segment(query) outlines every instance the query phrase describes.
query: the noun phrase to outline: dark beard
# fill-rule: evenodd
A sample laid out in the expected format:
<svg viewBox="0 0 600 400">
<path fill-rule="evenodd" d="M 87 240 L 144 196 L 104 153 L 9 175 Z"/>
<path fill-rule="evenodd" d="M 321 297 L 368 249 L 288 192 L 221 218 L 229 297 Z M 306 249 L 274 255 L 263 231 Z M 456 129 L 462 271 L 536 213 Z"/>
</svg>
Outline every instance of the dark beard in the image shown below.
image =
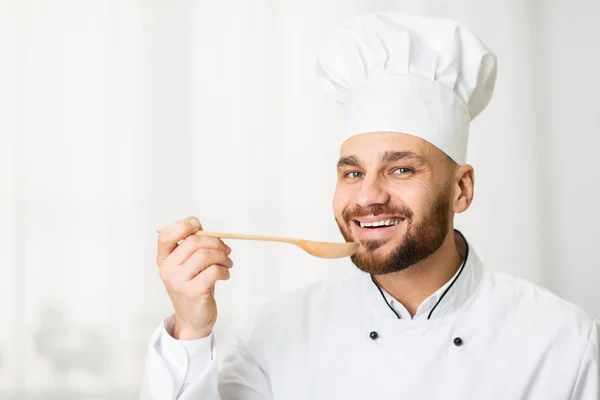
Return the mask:
<svg viewBox="0 0 600 400">
<path fill-rule="evenodd" d="M 397 209 L 380 205 L 375 205 L 366 209 L 356 209 L 345 211 L 342 216 L 348 229 L 343 229 L 338 221 L 338 226 L 346 241 L 353 241 L 349 228 L 355 218 L 362 216 L 388 214 L 401 215 L 406 218 L 403 223 L 407 223 L 407 230 L 402 244 L 398 245 L 385 259 L 373 253 L 385 242 L 373 240 L 360 243 L 363 249 L 351 256 L 351 260 L 360 270 L 375 275 L 387 274 L 403 270 L 425 259 L 438 250 L 444 242 L 448 232 L 449 220 L 449 210 L 450 192 L 444 189 L 435 200 L 429 214 L 417 226 L 414 222 L 412 210 L 405 208 Z"/>
</svg>

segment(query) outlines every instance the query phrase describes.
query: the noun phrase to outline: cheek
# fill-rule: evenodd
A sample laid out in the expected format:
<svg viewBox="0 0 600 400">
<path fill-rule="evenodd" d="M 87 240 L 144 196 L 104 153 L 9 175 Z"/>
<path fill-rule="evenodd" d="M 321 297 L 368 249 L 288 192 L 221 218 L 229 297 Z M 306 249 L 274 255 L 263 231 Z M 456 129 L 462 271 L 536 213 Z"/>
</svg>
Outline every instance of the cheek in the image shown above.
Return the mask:
<svg viewBox="0 0 600 400">
<path fill-rule="evenodd" d="M 433 189 L 431 183 L 420 181 L 409 181 L 411 182 L 406 182 L 400 187 L 394 189 L 392 196 L 401 202 L 413 211 L 415 217 L 418 219 L 420 214 L 429 209 L 431 205 L 433 197 Z"/>
<path fill-rule="evenodd" d="M 343 202 L 343 197 L 340 192 L 339 189 L 336 188 L 333 198 L 333 202 L 332 202 L 334 213 L 336 217 L 340 215 L 343 210 L 344 207 Z"/>
<path fill-rule="evenodd" d="M 346 187 L 337 186 L 333 198 L 333 208 L 335 216 L 341 216 L 341 214 L 350 204 L 352 200 L 352 192 Z"/>
</svg>

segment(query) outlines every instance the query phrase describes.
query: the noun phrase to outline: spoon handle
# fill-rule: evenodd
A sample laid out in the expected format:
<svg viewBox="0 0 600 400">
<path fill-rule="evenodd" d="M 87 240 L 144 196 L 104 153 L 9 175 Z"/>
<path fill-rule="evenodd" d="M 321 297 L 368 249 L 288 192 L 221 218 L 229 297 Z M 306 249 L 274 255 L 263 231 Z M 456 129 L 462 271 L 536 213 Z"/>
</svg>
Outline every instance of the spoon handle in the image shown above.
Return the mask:
<svg viewBox="0 0 600 400">
<path fill-rule="evenodd" d="M 218 232 L 196 231 L 196 235 L 213 237 L 220 238 L 239 239 L 248 240 L 267 241 L 282 242 L 295 244 L 296 240 L 292 239 L 274 236 L 251 235 L 245 234 L 239 234 Z"/>
</svg>

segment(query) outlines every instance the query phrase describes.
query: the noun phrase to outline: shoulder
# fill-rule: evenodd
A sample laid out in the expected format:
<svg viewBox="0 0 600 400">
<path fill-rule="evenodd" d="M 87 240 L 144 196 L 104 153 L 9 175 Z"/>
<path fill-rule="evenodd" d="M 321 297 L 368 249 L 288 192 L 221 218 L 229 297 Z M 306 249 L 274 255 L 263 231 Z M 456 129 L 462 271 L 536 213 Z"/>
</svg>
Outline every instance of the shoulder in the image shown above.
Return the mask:
<svg viewBox="0 0 600 400">
<path fill-rule="evenodd" d="M 583 338 L 589 338 L 591 331 L 595 332 L 595 320 L 580 307 L 542 286 L 520 277 L 497 272 L 485 271 L 482 290 L 492 295 L 489 298 L 509 316 L 513 316 L 517 319 L 528 320 L 542 328 L 579 336 Z"/>
<path fill-rule="evenodd" d="M 360 280 L 359 273 L 354 273 L 351 277 L 337 278 L 333 278 L 318 280 L 282 295 L 267 303 L 258 310 L 257 317 L 264 319 L 279 318 L 288 313 L 294 313 L 297 317 L 303 313 L 335 307 L 347 299 L 347 295 L 357 290 Z"/>
<path fill-rule="evenodd" d="M 263 336 L 263 333 L 287 330 L 303 330 L 310 329 L 311 325 L 318 324 L 341 308 L 353 306 L 346 301 L 353 298 L 352 293 L 356 293 L 360 284 L 361 278 L 357 272 L 349 277 L 324 279 L 315 281 L 279 296 L 265 303 L 245 321 L 238 325 L 238 331 L 248 338 Z"/>
</svg>

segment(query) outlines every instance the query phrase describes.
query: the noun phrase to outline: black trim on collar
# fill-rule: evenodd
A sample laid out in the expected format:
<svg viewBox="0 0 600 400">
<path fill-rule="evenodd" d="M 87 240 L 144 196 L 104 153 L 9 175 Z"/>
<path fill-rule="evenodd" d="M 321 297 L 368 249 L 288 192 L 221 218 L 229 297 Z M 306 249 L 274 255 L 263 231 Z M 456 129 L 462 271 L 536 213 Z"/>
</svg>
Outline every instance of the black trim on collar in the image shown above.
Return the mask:
<svg viewBox="0 0 600 400">
<path fill-rule="evenodd" d="M 391 311 L 395 314 L 398 319 L 401 319 L 400 315 L 394 309 L 389 303 L 386 298 L 381 288 L 377 283 L 374 278 L 372 274 L 371 276 L 371 279 L 375 285 L 378 289 L 387 306 L 389 307 Z"/>
<path fill-rule="evenodd" d="M 458 273 L 454 279 L 451 283 L 442 294 L 430 312 L 427 319 L 430 319 L 433 312 L 440 303 L 441 301 L 451 288 L 458 279 L 463 271 L 467 261 L 469 253 L 469 247 L 465 237 L 464 236 L 460 231 L 456 230 L 455 230 L 462 238 L 465 243 L 466 249 L 465 253 L 465 257 Z"/>
<path fill-rule="evenodd" d="M 434 306 L 431 310 L 427 318 L 429 320 L 433 312 L 437 307 L 441 301 L 451 288 L 458 279 L 463 271 L 468 259 L 469 253 L 469 245 L 465 237 L 460 231 L 455 229 L 454 231 L 460 235 L 464 242 L 466 247 L 465 257 L 461 266 L 457 274 L 453 280 L 450 284 L 442 294 Z M 390 309 L 394 313 L 398 319 L 401 319 L 400 315 L 396 311 L 387 300 L 381 288 L 377 283 L 372 274 L 370 274 L 372 281 L 379 291 L 386 304 Z"/>
</svg>

